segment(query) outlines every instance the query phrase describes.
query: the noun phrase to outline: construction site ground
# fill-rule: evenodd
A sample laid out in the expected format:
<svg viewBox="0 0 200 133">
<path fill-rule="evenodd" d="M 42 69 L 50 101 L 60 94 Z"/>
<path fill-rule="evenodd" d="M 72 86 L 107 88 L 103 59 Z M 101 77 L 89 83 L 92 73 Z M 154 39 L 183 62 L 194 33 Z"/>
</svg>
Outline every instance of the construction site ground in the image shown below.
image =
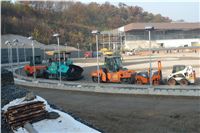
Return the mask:
<svg viewBox="0 0 200 133">
<path fill-rule="evenodd" d="M 64 111 L 72 113 L 76 116 L 85 121 L 86 121 L 102 131 L 108 133 L 196 133 L 200 132 L 200 97 L 189 97 L 155 96 L 131 95 L 108 94 L 92 93 L 70 91 L 56 90 L 45 88 L 35 88 L 25 87 L 46 99 L 50 102 L 63 109 Z"/>
<path fill-rule="evenodd" d="M 135 95 L 109 94 L 86 92 L 67 91 L 61 90 L 56 90 L 45 88 L 35 88 L 25 87 L 46 99 L 50 102 L 61 108 L 67 112 L 69 112 L 93 125 L 97 128 L 104 132 L 109 133 L 196 133 L 200 132 L 200 97 L 186 97 L 164 96 L 153 96 Z M 160 60 L 162 61 L 163 71 L 162 70 L 164 79 L 171 73 L 173 65 L 192 65 L 195 69 L 198 79 L 196 85 L 199 85 L 200 69 L 200 58 L 199 53 L 175 53 L 173 54 L 162 55 L 156 54 L 152 56 L 152 62 L 153 68 L 157 69 L 157 61 Z M 148 56 L 139 56 L 124 56 L 124 66 L 130 69 L 138 71 L 148 70 L 149 64 L 148 60 Z M 88 83 L 92 82 L 90 74 L 91 71 L 96 70 L 96 62 L 95 58 L 91 59 L 78 59 L 74 60 L 74 63 L 83 67 L 84 69 L 84 78 L 78 82 L 84 82 Z M 104 64 L 101 60 L 100 65 Z"/>
</svg>

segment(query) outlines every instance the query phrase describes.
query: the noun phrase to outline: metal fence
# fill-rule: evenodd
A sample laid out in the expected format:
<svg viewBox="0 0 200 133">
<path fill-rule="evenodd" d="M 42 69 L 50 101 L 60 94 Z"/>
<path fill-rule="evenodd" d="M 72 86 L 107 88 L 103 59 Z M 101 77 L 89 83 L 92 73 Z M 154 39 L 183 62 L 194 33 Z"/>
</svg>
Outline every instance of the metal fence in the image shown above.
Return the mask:
<svg viewBox="0 0 200 133">
<path fill-rule="evenodd" d="M 24 55 L 24 48 L 19 48 L 19 60 L 20 62 L 24 62 L 25 60 L 25 54 L 26 56 L 26 61 L 30 61 L 31 58 L 30 58 L 32 55 L 32 48 L 26 48 L 25 53 Z M 8 63 L 8 49 L 6 48 L 1 48 L 1 64 Z M 17 55 L 16 48 L 12 48 L 12 57 L 13 63 L 17 62 Z M 41 56 L 43 59 L 43 51 L 39 48 L 35 48 L 35 56 Z"/>
</svg>

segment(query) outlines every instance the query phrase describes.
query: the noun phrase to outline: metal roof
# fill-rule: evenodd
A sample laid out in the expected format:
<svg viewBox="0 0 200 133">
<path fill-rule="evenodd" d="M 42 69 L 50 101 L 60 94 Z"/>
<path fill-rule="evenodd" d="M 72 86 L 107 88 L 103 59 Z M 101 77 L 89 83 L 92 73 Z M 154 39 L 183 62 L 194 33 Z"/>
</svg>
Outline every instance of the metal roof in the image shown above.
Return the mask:
<svg viewBox="0 0 200 133">
<path fill-rule="evenodd" d="M 32 40 L 30 40 L 26 37 L 18 35 L 10 34 L 4 34 L 6 35 L 2 35 L 1 38 L 1 48 L 6 48 L 9 46 L 5 45 L 6 40 L 7 41 L 8 40 L 12 42 L 12 40 L 16 39 L 20 42 L 18 42 L 18 47 L 21 48 L 25 47 L 26 48 L 32 48 Z M 57 44 L 53 44 L 47 45 L 41 43 L 35 40 L 34 41 L 34 46 L 35 48 L 39 48 L 47 50 L 57 50 L 58 48 Z M 60 50 L 64 50 L 62 49 L 69 51 L 77 51 L 78 49 L 74 47 L 67 46 L 67 47 L 64 45 L 60 44 Z M 16 48 L 17 47 L 12 45 L 12 48 Z M 22 44 L 24 43 L 25 45 L 23 46 Z"/>
<path fill-rule="evenodd" d="M 145 30 L 145 27 L 148 26 L 154 26 L 154 29 L 157 30 L 187 30 L 196 29 L 200 29 L 200 23 L 175 23 L 171 22 L 173 23 L 131 23 L 127 25 L 124 26 L 124 30 L 125 32 L 137 30 Z"/>
</svg>

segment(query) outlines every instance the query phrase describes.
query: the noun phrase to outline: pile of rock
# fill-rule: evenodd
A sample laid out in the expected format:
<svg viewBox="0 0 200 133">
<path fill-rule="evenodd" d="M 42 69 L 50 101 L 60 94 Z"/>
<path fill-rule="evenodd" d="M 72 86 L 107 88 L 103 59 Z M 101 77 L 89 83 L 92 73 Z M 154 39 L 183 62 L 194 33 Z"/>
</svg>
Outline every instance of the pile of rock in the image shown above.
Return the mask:
<svg viewBox="0 0 200 133">
<path fill-rule="evenodd" d="M 29 91 L 23 88 L 15 86 L 14 84 L 14 80 L 12 72 L 9 71 L 4 69 L 1 69 L 1 108 L 5 105 L 9 103 L 11 101 L 15 99 L 20 98 L 26 96 L 26 95 Z"/>
<path fill-rule="evenodd" d="M 12 85 L 14 84 L 14 81 L 12 72 L 11 72 L 7 70 L 2 68 L 1 71 L 1 86 Z"/>
<path fill-rule="evenodd" d="M 2 108 L 9 103 L 15 99 L 24 97 L 25 102 L 26 101 L 28 101 L 32 102 L 31 103 L 27 103 L 27 106 L 30 104 L 35 103 L 30 101 L 35 100 L 36 96 L 33 93 L 21 87 L 15 86 L 14 83 L 13 73 L 5 69 L 2 69 L 1 74 L 1 108 Z M 13 118 L 14 115 L 13 115 L 12 111 L 11 112 L 12 115 L 8 114 L 6 115 L 12 117 L 12 118 L 9 126 L 8 124 L 9 122 L 7 117 L 7 121 L 6 123 L 5 112 L 1 111 L 1 131 L 4 132 L 12 133 L 11 127 L 13 124 L 14 123 L 14 126 L 12 126 L 13 127 L 18 127 L 20 123 L 19 122 L 15 122 L 15 120 Z M 51 112 L 45 113 L 48 112 L 44 110 L 43 104 L 41 112 L 45 115 L 42 115 L 41 120 L 44 119 L 55 119 L 59 117 L 59 114 L 55 112 Z M 33 115 L 34 108 L 30 108 L 31 118 L 31 120 L 28 119 L 24 121 L 34 122 L 35 121 L 39 121 L 39 119 L 32 119 Z M 22 106 L 23 105 L 20 105 L 16 106 L 17 107 L 13 106 L 11 109 L 11 110 L 15 107 L 15 108 L 19 109 L 20 109 L 18 106 Z M 22 115 L 26 115 L 27 119 L 29 117 L 28 114 L 22 114 Z M 38 110 L 34 110 L 36 111 L 36 115 L 38 115 Z M 24 112 L 28 112 L 27 107 L 25 107 L 26 111 Z M 21 113 L 19 112 L 23 113 L 23 111 L 19 111 L 17 112 Z M 17 110 L 15 109 L 14 112 L 15 114 Z M 18 115 L 14 117 L 19 117 L 20 115 Z M 37 108 L 39 105 L 35 107 Z M 54 107 L 56 108 L 55 104 Z M 21 123 L 22 125 L 23 123 L 23 122 Z M 23 107 L 22 109 L 23 110 Z M 21 122 L 21 119 L 20 120 Z M 14 120 L 14 122 L 13 121 Z"/>
</svg>

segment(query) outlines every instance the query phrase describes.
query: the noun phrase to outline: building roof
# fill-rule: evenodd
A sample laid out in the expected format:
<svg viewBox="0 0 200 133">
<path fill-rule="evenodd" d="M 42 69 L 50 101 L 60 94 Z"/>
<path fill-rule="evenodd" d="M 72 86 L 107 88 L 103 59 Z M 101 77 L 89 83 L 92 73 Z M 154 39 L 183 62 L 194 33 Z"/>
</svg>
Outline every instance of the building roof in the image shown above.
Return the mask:
<svg viewBox="0 0 200 133">
<path fill-rule="evenodd" d="M 9 40 L 12 42 L 12 40 L 16 39 L 20 42 L 18 42 L 18 47 L 21 48 L 32 48 L 32 41 L 23 36 L 19 35 L 9 34 L 4 34 L 6 35 L 2 35 L 1 38 L 1 48 L 6 48 L 9 46 L 5 45 L 5 43 L 8 39 Z M 45 49 L 46 51 L 51 50 L 57 50 L 58 48 L 57 44 L 46 45 L 39 42 L 35 40 L 34 43 L 34 47 L 36 48 Z M 67 46 L 67 47 L 61 44 L 60 45 L 60 50 L 66 49 L 66 50 L 70 52 L 73 51 L 77 51 L 78 49 L 74 47 Z M 17 46 L 13 46 L 12 44 L 12 48 L 14 48 Z M 26 45 L 22 46 L 22 44 L 23 43 Z"/>
<path fill-rule="evenodd" d="M 124 26 L 124 31 L 126 32 L 136 30 L 145 30 L 145 27 L 148 26 L 154 26 L 155 31 L 156 29 L 159 30 L 187 30 L 196 29 L 200 29 L 200 23 L 175 23 L 171 22 L 173 23 L 131 23 L 127 25 Z"/>
</svg>

